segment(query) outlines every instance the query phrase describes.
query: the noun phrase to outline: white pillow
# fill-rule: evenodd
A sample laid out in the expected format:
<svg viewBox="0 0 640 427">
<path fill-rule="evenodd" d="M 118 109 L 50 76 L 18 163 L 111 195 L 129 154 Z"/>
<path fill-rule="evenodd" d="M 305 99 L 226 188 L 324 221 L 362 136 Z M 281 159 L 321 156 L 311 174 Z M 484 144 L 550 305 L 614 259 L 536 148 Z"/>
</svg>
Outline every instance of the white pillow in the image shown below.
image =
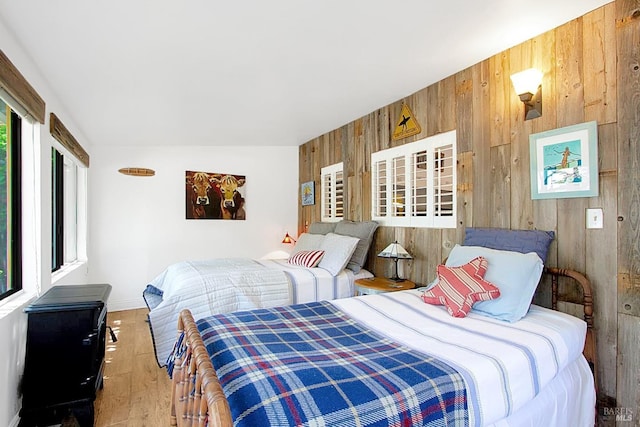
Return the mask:
<svg viewBox="0 0 640 427">
<path fill-rule="evenodd" d="M 339 235 L 334 233 L 329 233 L 324 236 L 324 240 L 321 245 L 320 249 L 326 251 L 318 266 L 330 272 L 333 276 L 337 276 L 345 267 L 349 261 L 359 241 L 359 239 L 355 237 Z"/>
<path fill-rule="evenodd" d="M 478 256 L 482 256 L 489 262 L 484 279 L 492 283 L 500 289 L 500 297 L 494 300 L 478 302 L 473 305 L 472 311 L 491 317 L 510 322 L 514 322 L 525 316 L 528 311 L 532 299 L 543 270 L 543 264 L 539 256 L 534 252 L 523 254 L 518 252 L 498 250 L 477 246 L 464 246 L 456 245 L 447 258 L 446 265 L 450 267 L 463 265 Z"/>
<path fill-rule="evenodd" d="M 299 237 L 297 241 L 293 250 L 293 254 L 303 251 L 320 250 L 326 235 L 316 234 L 302 233 Z"/>
</svg>

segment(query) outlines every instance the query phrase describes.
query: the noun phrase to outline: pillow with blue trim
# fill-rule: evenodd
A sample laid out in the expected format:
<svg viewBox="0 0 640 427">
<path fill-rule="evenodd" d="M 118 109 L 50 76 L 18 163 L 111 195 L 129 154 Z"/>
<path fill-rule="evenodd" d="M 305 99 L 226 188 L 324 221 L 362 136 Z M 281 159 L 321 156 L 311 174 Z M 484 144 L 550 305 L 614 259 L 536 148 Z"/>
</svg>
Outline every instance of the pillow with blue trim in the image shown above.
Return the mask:
<svg viewBox="0 0 640 427">
<path fill-rule="evenodd" d="M 464 246 L 480 246 L 493 249 L 512 251 L 526 254 L 534 251 L 539 257 L 545 264 L 549 247 L 555 236 L 554 231 L 530 230 L 516 230 L 493 228 L 481 228 L 467 227 L 465 233 Z"/>
<path fill-rule="evenodd" d="M 452 267 L 461 266 L 480 256 L 486 259 L 488 264 L 484 279 L 495 285 L 500 291 L 500 297 L 490 301 L 480 301 L 473 305 L 472 311 L 494 318 L 510 322 L 518 321 L 527 314 L 536 288 L 544 268 L 543 264 L 539 256 L 534 251 L 526 254 L 512 251 L 497 250 L 485 247 L 456 245 L 450 253 L 445 266 Z"/>
</svg>

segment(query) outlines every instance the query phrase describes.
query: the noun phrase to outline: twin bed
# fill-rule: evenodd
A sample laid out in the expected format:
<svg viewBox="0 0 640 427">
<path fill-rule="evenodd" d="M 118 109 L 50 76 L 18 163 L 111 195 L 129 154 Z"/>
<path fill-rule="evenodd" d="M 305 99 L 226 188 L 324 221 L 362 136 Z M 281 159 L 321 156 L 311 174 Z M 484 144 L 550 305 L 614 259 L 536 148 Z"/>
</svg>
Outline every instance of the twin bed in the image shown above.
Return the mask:
<svg viewBox="0 0 640 427">
<path fill-rule="evenodd" d="M 468 229 L 465 246 L 456 246 L 445 263 L 453 269 L 480 254 L 490 262 L 484 278 L 500 287 L 501 299 L 476 303 L 464 318 L 453 317 L 448 311 L 450 300 L 441 305 L 425 304 L 423 289 L 332 300 L 312 300 L 299 304 L 217 314 L 201 318 L 184 309 L 178 321 L 179 334 L 167 366 L 173 375 L 172 424 L 196 426 L 315 425 L 407 425 L 514 426 L 519 425 L 592 426 L 595 418 L 594 379 L 589 365 L 595 366 L 591 292 L 588 280 L 577 271 L 545 268 L 550 276 L 555 310 L 558 277 L 573 278 L 584 296 L 584 320 L 530 304 L 551 238 L 537 232 L 517 235 L 509 232 L 505 241 L 494 240 L 496 232 L 478 237 L 482 230 Z M 522 242 L 522 236 L 533 238 L 538 254 L 530 254 L 531 241 Z M 504 249 L 505 243 L 511 246 L 516 239 L 522 247 Z M 441 285 L 435 280 L 430 289 Z"/>
<path fill-rule="evenodd" d="M 164 366 L 173 347 L 178 316 L 181 310 L 189 309 L 196 318 L 237 311 L 343 298 L 353 296 L 355 292 L 355 280 L 374 276 L 363 268 L 378 224 L 372 221 L 350 221 L 344 220 L 337 223 L 315 223 L 310 226 L 308 232 L 301 235 L 289 260 L 276 260 L 236 258 L 181 262 L 171 265 L 149 283 L 143 293 L 143 297 L 149 309 L 149 320 L 157 362 L 160 366 Z M 318 254 L 317 258 L 294 257 L 294 254 Z"/>
<path fill-rule="evenodd" d="M 313 301 L 330 300 L 354 296 L 354 280 L 373 276 L 369 271 L 363 269 L 356 273 L 345 268 L 335 276 L 320 267 L 309 268 L 288 264 L 286 260 L 218 259 L 203 261 L 187 261 L 171 265 L 148 285 L 143 295 L 150 310 L 149 319 L 158 365 L 164 366 L 175 342 L 175 331 L 180 311 L 188 308 L 197 319 L 219 313 L 302 303 Z"/>
</svg>

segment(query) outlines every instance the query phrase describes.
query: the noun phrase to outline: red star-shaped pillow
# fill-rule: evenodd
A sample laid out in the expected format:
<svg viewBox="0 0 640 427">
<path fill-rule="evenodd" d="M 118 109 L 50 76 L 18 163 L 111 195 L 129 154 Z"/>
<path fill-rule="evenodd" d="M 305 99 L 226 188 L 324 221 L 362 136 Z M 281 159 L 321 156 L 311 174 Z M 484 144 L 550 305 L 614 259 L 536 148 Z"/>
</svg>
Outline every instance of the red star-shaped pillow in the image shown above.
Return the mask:
<svg viewBox="0 0 640 427">
<path fill-rule="evenodd" d="M 424 293 L 422 297 L 426 303 L 446 306 L 448 313 L 455 317 L 465 317 L 471 309 L 475 302 L 496 299 L 501 295 L 497 287 L 483 278 L 486 272 L 488 263 L 484 257 L 478 256 L 465 265 L 457 267 L 448 267 L 444 265 L 439 265 L 437 271 L 439 281 L 434 287 Z"/>
</svg>

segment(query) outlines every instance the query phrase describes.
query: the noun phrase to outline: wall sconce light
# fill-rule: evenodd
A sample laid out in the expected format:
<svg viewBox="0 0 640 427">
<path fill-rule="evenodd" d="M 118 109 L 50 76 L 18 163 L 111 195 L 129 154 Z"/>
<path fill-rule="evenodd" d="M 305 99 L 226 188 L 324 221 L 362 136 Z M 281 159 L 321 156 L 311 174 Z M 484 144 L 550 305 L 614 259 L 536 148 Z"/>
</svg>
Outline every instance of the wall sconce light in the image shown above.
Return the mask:
<svg viewBox="0 0 640 427">
<path fill-rule="evenodd" d="M 511 75 L 511 80 L 516 92 L 521 100 L 525 105 L 525 120 L 541 117 L 542 113 L 542 104 L 541 85 L 543 73 L 535 68 L 531 68 Z"/>
<path fill-rule="evenodd" d="M 287 244 L 295 244 L 296 242 L 296 240 L 291 237 L 287 232 L 285 236 L 282 241 L 282 243 Z"/>
</svg>

